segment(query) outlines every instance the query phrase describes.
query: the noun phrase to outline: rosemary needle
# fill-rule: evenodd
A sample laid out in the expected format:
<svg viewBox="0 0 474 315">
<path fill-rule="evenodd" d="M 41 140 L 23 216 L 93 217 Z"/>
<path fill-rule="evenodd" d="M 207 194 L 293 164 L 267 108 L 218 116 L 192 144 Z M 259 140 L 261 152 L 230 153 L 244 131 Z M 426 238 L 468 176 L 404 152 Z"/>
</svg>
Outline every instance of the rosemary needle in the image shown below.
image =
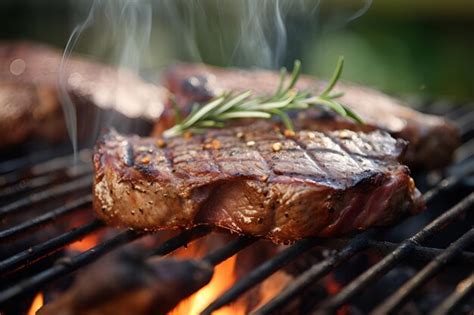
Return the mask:
<svg viewBox="0 0 474 315">
<path fill-rule="evenodd" d="M 342 73 L 344 62 L 343 57 L 340 57 L 337 63 L 336 68 L 326 88 L 318 95 L 314 95 L 304 91 L 298 91 L 294 88 L 301 74 L 301 64 L 299 60 L 295 61 L 293 69 L 287 81 L 288 73 L 286 69 L 282 68 L 280 72 L 280 80 L 277 88 L 274 94 L 266 97 L 258 96 L 254 96 L 251 91 L 243 92 L 235 95 L 230 92 L 226 92 L 219 96 L 214 98 L 194 111 L 183 120 L 178 121 L 176 125 L 164 132 L 164 137 L 171 137 L 182 134 L 187 131 L 198 132 L 208 128 L 221 128 L 225 126 L 225 121 L 232 119 L 248 118 L 269 119 L 276 117 L 280 118 L 286 129 L 293 131 L 293 125 L 287 111 L 294 110 L 304 110 L 314 106 L 325 106 L 341 116 L 350 118 L 359 123 L 363 123 L 362 119 L 350 109 L 335 100 L 343 95 L 343 93 L 331 93 Z"/>
</svg>

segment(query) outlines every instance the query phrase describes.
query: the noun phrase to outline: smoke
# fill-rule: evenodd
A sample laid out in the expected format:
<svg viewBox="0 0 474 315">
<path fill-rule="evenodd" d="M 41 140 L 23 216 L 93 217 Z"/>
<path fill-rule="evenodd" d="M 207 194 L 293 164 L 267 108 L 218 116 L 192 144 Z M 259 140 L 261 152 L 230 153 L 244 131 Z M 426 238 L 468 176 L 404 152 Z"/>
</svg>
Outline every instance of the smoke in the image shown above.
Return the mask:
<svg viewBox="0 0 474 315">
<path fill-rule="evenodd" d="M 84 13 L 74 29 L 64 51 L 58 83 L 69 134 L 75 151 L 77 148 L 77 121 L 75 107 L 67 92 L 65 72 L 70 54 L 79 50 L 90 54 L 118 68 L 127 68 L 138 75 L 144 63 L 163 64 L 156 49 L 161 50 L 168 46 L 173 47 L 173 58 L 194 62 L 204 62 L 223 66 L 254 67 L 277 69 L 284 65 L 291 65 L 293 60 L 302 57 L 305 41 L 314 39 L 317 35 L 314 29 L 319 29 L 318 21 L 322 5 L 328 5 L 331 1 L 309 0 L 92 0 L 71 2 L 72 11 Z M 361 0 L 363 5 L 359 8 L 349 7 L 338 21 L 347 24 L 364 14 L 371 5 L 372 0 Z M 120 101 L 121 91 L 116 91 L 116 105 L 125 103 Z M 117 83 L 121 80 L 121 72 L 117 71 Z M 107 117 L 107 124 L 111 124 L 114 117 Z M 168 40 L 161 35 L 165 33 L 169 36 Z M 90 121 L 91 125 L 95 123 L 97 129 L 99 123 Z"/>
<path fill-rule="evenodd" d="M 365 0 L 362 2 L 362 6 L 354 13 L 350 16 L 347 22 L 348 23 L 353 21 L 357 19 L 366 13 L 371 6 L 373 1 L 374 0 Z"/>
<path fill-rule="evenodd" d="M 267 68 L 275 68 L 280 66 L 285 53 L 287 38 L 287 33 L 284 20 L 286 18 L 282 15 L 281 4 L 281 0 L 267 0 L 257 1 L 247 0 L 245 4 L 242 8 L 240 30 L 240 36 L 232 54 L 231 59 L 238 57 L 238 63 Z"/>
<path fill-rule="evenodd" d="M 277 69 L 284 65 L 292 65 L 292 59 L 302 58 L 305 41 L 314 42 L 323 30 L 332 31 L 342 28 L 364 14 L 372 4 L 372 0 L 361 0 L 349 3 L 317 0 L 162 0 L 153 2 L 160 16 L 159 19 L 177 41 L 169 44 L 175 46 L 175 55 L 178 59 L 195 62 L 202 62 L 224 66 L 255 67 Z"/>
<path fill-rule="evenodd" d="M 68 93 L 66 71 L 69 58 L 81 41 L 85 41 L 83 52 L 89 53 L 118 68 L 127 68 L 130 72 L 138 74 L 145 56 L 149 54 L 149 44 L 152 22 L 152 7 L 150 1 L 146 0 L 95 0 L 88 6 L 84 1 L 73 1 L 71 5 L 74 12 L 87 12 L 77 24 L 73 30 L 64 51 L 60 66 L 58 80 L 58 87 L 68 132 L 75 152 L 77 152 L 78 144 L 78 132 L 76 107 Z M 90 127 L 92 135 L 99 126 L 99 119 L 91 117 Z M 116 85 L 118 86 L 125 72 L 117 71 Z M 118 100 L 121 92 L 117 90 L 115 94 L 117 98 L 115 104 L 122 104 Z M 113 120 L 112 116 L 108 117 L 109 123 Z M 86 33 L 88 38 L 84 39 Z"/>
<path fill-rule="evenodd" d="M 75 159 L 78 149 L 77 124 L 77 116 L 76 109 L 67 91 L 65 84 L 66 80 L 65 69 L 67 62 L 83 31 L 89 27 L 93 21 L 97 4 L 94 2 L 85 20 L 74 28 L 64 50 L 59 69 L 58 81 L 57 86 L 58 84 L 59 95 L 61 99 L 61 105 L 63 109 L 64 116 L 67 129 L 73 148 Z"/>
<path fill-rule="evenodd" d="M 160 20 L 164 20 L 166 25 L 172 25 L 171 30 L 175 38 L 181 39 L 175 45 L 178 57 L 195 62 L 200 61 L 228 66 L 274 68 L 279 68 L 282 64 L 286 54 L 287 44 L 287 15 L 290 11 L 307 9 L 312 10 L 318 5 L 319 1 L 312 1 L 311 5 L 307 5 L 308 1 L 296 0 L 200 0 L 178 0 L 170 1 L 164 0 L 155 2 L 160 15 Z"/>
<path fill-rule="evenodd" d="M 110 44 L 115 60 L 115 64 L 120 67 L 127 68 L 132 71 L 138 73 L 140 69 L 144 54 L 148 51 L 152 22 L 152 7 L 150 2 L 146 0 L 102 0 L 103 4 L 103 8 L 106 18 L 106 29 L 110 35 Z"/>
</svg>

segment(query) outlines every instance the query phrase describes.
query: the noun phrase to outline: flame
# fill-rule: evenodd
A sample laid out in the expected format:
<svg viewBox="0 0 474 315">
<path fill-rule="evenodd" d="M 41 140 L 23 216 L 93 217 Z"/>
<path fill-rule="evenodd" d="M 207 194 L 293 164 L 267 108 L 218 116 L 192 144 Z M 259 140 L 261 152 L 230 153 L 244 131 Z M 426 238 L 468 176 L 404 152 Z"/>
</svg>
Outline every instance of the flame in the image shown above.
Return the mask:
<svg viewBox="0 0 474 315">
<path fill-rule="evenodd" d="M 100 239 L 100 235 L 96 234 L 87 235 L 86 237 L 70 244 L 68 246 L 69 249 L 74 250 L 81 252 L 87 251 L 88 250 L 98 244 Z"/>
<path fill-rule="evenodd" d="M 222 294 L 235 283 L 237 279 L 235 271 L 237 256 L 234 255 L 215 267 L 213 276 L 211 280 L 208 284 L 192 295 L 178 304 L 168 315 L 196 315 L 201 313 L 205 308 Z M 173 253 L 173 257 L 199 259 L 207 253 L 221 246 L 224 239 L 214 238 L 210 240 L 203 239 L 192 243 L 186 248 L 182 248 Z M 231 305 L 223 307 L 212 313 L 218 315 L 238 315 L 245 314 L 245 306 L 243 302 L 237 302 Z"/>
<path fill-rule="evenodd" d="M 38 293 L 35 297 L 29 310 L 27 314 L 30 315 L 35 315 L 38 310 L 44 305 L 44 298 L 42 293 Z"/>
<path fill-rule="evenodd" d="M 214 274 L 209 284 L 204 287 L 194 294 L 179 304 L 174 310 L 169 313 L 169 315 L 195 315 L 199 314 L 211 303 L 235 283 L 236 279 L 234 271 L 236 256 L 233 256 L 217 266 L 214 271 Z M 245 313 L 245 307 L 239 303 L 224 307 L 214 312 L 215 315 L 239 315 Z"/>
<path fill-rule="evenodd" d="M 269 302 L 272 299 L 287 287 L 287 286 L 293 279 L 293 277 L 282 271 L 278 271 L 271 277 L 263 281 L 259 290 L 260 296 L 258 304 L 253 309 L 257 309 Z"/>
</svg>

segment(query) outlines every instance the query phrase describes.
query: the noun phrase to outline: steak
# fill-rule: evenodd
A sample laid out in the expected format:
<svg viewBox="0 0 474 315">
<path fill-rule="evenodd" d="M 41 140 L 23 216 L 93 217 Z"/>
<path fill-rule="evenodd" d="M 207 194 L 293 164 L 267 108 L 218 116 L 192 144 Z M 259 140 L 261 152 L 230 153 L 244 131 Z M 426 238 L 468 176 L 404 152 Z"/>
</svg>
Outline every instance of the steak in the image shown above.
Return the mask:
<svg viewBox="0 0 474 315">
<path fill-rule="evenodd" d="M 57 101 L 56 93 L 54 89 L 49 87 L 45 87 L 38 89 L 35 85 L 26 83 L 22 84 L 18 83 L 0 83 L 0 147 L 21 143 L 34 134 L 37 138 L 47 139 L 55 142 L 67 136 L 66 129 L 61 109 Z"/>
<path fill-rule="evenodd" d="M 141 122 L 132 122 L 131 118 L 139 118 L 143 121 L 148 121 L 151 130 L 151 122 L 159 117 L 163 109 L 163 104 L 168 96 L 164 89 L 145 82 L 126 70 L 113 68 L 76 56 L 69 58 L 64 67 L 64 77 L 60 77 L 61 51 L 47 46 L 25 42 L 2 42 L 0 46 L 0 147 L 17 144 L 31 138 L 43 139 L 53 141 L 65 139 L 67 135 L 61 104 L 62 104 L 58 88 L 58 78 L 63 83 L 67 93 L 74 105 L 78 116 L 79 135 L 93 138 L 93 130 L 99 118 L 106 119 L 110 123 L 121 126 L 124 122 L 137 125 Z"/>
<path fill-rule="evenodd" d="M 173 138 L 165 140 L 122 135 L 114 131 L 107 133 L 97 144 L 94 156 L 95 177 L 94 190 L 94 208 L 98 216 L 111 225 L 141 230 L 188 228 L 201 224 L 224 228 L 234 232 L 268 238 L 277 243 L 288 242 L 311 236 L 334 236 L 377 225 L 389 225 L 406 214 L 419 212 L 423 207 L 423 203 L 406 166 L 397 161 L 406 146 L 404 141 L 395 139 L 383 131 L 364 133 L 342 130 L 326 132 L 302 131 L 288 137 L 268 122 L 257 122 L 251 128 L 239 127 L 209 131 L 205 134 Z"/>
<path fill-rule="evenodd" d="M 379 129 L 389 132 L 393 136 L 410 142 L 403 162 L 411 167 L 416 168 L 431 169 L 445 166 L 450 162 L 454 151 L 459 146 L 460 140 L 457 128 L 444 119 L 436 116 L 424 114 L 411 109 L 405 104 L 376 90 L 348 83 L 338 83 L 333 91 L 345 93 L 338 101 L 350 108 L 362 117 L 366 124 L 360 125 L 348 119 L 342 118 L 326 110 L 312 109 L 299 116 L 295 121 L 296 127 L 303 130 L 324 130 L 349 129 L 357 131 L 371 131 Z M 204 65 L 183 64 L 170 67 L 163 77 L 164 84 L 176 97 L 176 102 L 184 112 L 189 112 L 192 103 L 206 101 L 224 91 L 232 91 L 239 92 L 251 90 L 258 94 L 265 95 L 272 94 L 277 88 L 279 77 L 279 73 L 262 70 L 246 70 L 226 69 Z M 301 76 L 295 88 L 317 93 L 325 87 L 325 82 L 308 76 Z M 159 134 L 163 130 L 174 124 L 173 118 L 174 110 L 168 109 L 164 114 L 155 128 L 155 134 Z"/>
</svg>

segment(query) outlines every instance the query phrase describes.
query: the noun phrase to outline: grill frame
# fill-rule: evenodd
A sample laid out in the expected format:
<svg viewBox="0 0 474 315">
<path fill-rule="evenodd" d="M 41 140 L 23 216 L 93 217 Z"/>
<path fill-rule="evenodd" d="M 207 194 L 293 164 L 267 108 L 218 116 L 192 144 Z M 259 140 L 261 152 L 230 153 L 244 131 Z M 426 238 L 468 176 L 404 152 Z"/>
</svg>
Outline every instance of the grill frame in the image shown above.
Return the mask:
<svg viewBox="0 0 474 315">
<path fill-rule="evenodd" d="M 454 261 L 464 264 L 474 264 L 474 253 L 461 250 L 474 240 L 474 231 L 472 227 L 449 246 L 443 249 L 421 246 L 434 233 L 441 231 L 452 221 L 473 208 L 474 202 L 474 192 L 470 194 L 412 236 L 399 243 L 375 240 L 383 229 L 372 229 L 358 234 L 353 238 L 334 238 L 330 239 L 310 238 L 296 242 L 252 270 L 208 306 L 202 314 L 208 314 L 234 301 L 244 293 L 308 251 L 316 246 L 337 250 L 333 254 L 314 264 L 293 280 L 288 287 L 266 304 L 252 311 L 252 314 L 272 314 L 315 282 L 352 257 L 369 249 L 385 256 L 380 261 L 358 276 L 335 295 L 317 305 L 316 314 L 331 314 L 351 301 L 355 296 L 405 259 L 412 259 L 428 263 L 412 277 L 372 311 L 375 315 L 391 313 L 410 298 L 415 290 L 439 271 L 443 267 Z M 79 159 L 72 165 L 73 155 L 57 155 L 65 153 L 63 147 L 54 150 L 46 151 L 33 158 L 25 156 L 0 163 L 0 188 L 10 187 L 7 193 L 0 194 L 0 198 L 17 198 L 0 206 L 0 219 L 15 214 L 35 204 L 62 197 L 90 188 L 92 169 L 88 161 L 92 151 L 86 149 L 79 152 Z M 112 238 L 102 242 L 91 249 L 59 262 L 48 268 L 26 278 L 12 286 L 0 292 L 0 305 L 27 293 L 39 290 L 47 283 L 65 276 L 93 262 L 110 251 L 135 240 L 147 234 L 131 231 L 123 231 Z M 423 195 L 428 205 L 441 195 L 445 194 L 467 179 L 474 171 L 472 138 L 474 118 L 474 111 L 461 107 L 450 111 L 446 116 L 456 121 L 461 130 L 463 142 L 461 159 L 446 169 L 447 176 L 441 179 Z M 106 228 L 100 221 L 94 220 L 13 255 L 0 263 L 0 275 L 11 275 L 40 261 L 83 237 Z M 59 217 L 91 207 L 92 198 L 88 192 L 60 206 L 45 210 L 44 214 L 9 228 L 0 230 L 0 244 L 22 236 L 43 225 L 52 223 Z M 185 231 L 163 242 L 160 246 L 144 254 L 144 258 L 152 256 L 164 256 L 193 241 L 211 234 L 211 228 L 201 226 Z M 458 284 L 458 288 L 436 307 L 435 314 L 448 314 L 474 293 L 474 276 L 471 274 Z M 202 260 L 214 266 L 254 243 L 256 238 L 240 236 L 205 256 Z M 424 110 L 429 112 L 429 106 L 425 106 Z M 40 191 L 34 191 L 39 188 L 47 188 Z M 64 182 L 57 183 L 58 178 Z"/>
</svg>

